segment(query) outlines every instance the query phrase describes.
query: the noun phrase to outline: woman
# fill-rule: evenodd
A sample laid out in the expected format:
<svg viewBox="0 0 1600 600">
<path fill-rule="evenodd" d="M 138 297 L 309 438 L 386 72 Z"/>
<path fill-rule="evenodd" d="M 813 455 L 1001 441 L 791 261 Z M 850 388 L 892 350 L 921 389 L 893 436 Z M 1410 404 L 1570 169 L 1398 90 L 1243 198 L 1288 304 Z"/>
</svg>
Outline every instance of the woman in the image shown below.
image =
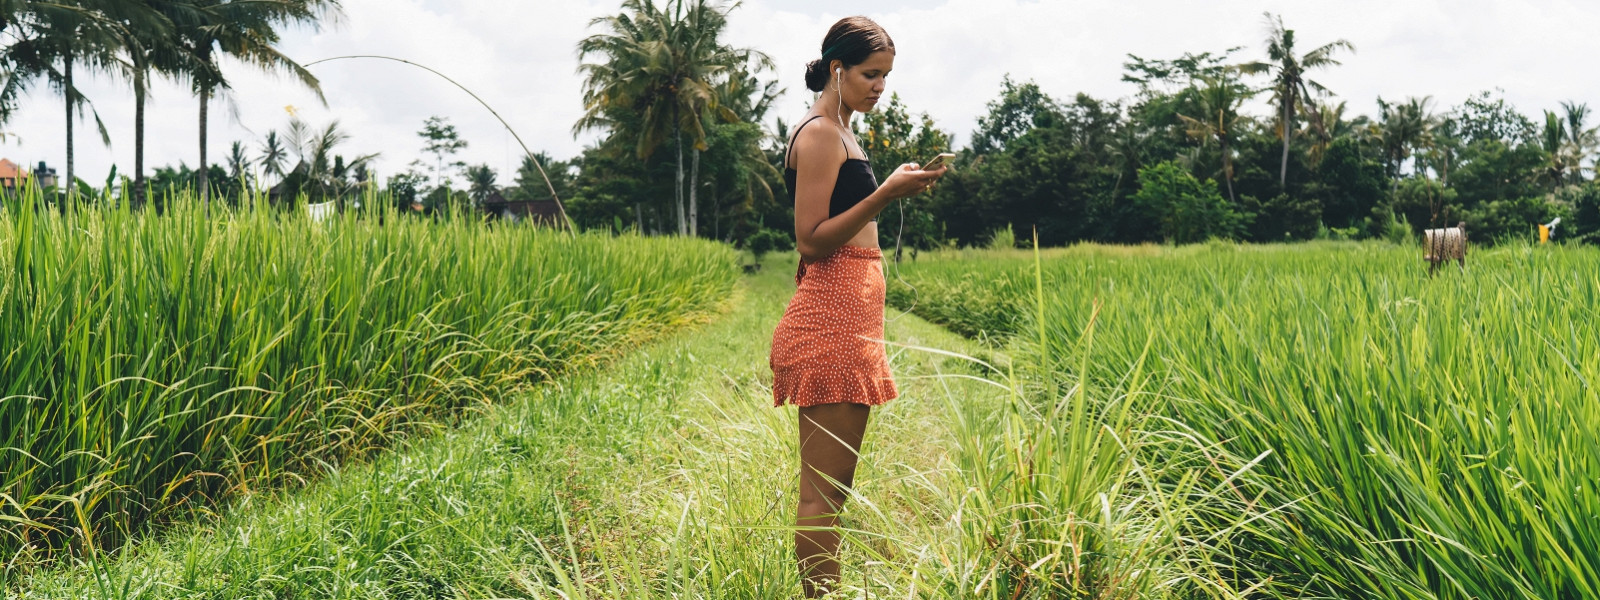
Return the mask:
<svg viewBox="0 0 1600 600">
<path fill-rule="evenodd" d="M 880 186 L 848 124 L 854 115 L 872 110 L 881 98 L 895 59 L 894 43 L 881 27 L 866 17 L 850 17 L 835 23 L 822 43 L 822 58 L 807 65 L 806 87 L 821 94 L 790 140 L 785 178 L 795 206 L 795 231 L 800 260 L 796 276 L 797 290 L 775 332 L 769 362 L 773 372 L 775 406 L 791 403 L 798 407 L 801 464 L 800 495 L 795 543 L 804 591 L 808 599 L 823 596 L 839 579 L 837 517 L 850 488 L 870 409 L 897 397 L 883 343 L 885 286 L 876 217 L 890 202 L 926 191 L 945 171 L 922 171 L 914 164 L 902 165 Z"/>
</svg>

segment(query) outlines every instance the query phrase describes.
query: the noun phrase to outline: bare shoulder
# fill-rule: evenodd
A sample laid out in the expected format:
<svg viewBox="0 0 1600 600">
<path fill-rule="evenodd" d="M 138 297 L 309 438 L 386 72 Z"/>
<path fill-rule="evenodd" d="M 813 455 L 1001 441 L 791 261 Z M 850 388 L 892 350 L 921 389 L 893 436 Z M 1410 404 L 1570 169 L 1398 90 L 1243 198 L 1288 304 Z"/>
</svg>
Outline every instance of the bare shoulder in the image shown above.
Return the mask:
<svg viewBox="0 0 1600 600">
<path fill-rule="evenodd" d="M 793 163 L 798 171 L 802 166 L 814 168 L 836 168 L 844 163 L 848 153 L 841 142 L 838 125 L 821 118 L 813 121 L 800 130 L 793 142 Z"/>
</svg>

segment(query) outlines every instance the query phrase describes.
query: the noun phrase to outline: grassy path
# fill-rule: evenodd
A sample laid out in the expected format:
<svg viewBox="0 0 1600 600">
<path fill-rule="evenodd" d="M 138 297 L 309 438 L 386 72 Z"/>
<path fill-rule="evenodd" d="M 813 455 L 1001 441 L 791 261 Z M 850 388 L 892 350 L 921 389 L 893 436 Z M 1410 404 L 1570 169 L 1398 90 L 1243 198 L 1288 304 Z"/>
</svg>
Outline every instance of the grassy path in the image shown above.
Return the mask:
<svg viewBox="0 0 1600 600">
<path fill-rule="evenodd" d="M 771 332 L 792 290 L 793 254 L 770 256 L 760 274 L 746 278 L 717 318 L 644 347 L 600 371 L 571 377 L 499 407 L 458 430 L 412 443 L 369 464 L 348 467 L 304 490 L 248 497 L 214 520 L 175 528 L 161 538 L 132 544 L 121 555 L 10 583 L 9 592 L 40 598 L 350 598 L 639 597 L 793 598 L 799 593 L 790 544 L 797 468 L 794 409 L 771 409 L 766 358 Z M 963 361 L 915 350 L 890 349 L 903 397 L 874 414 L 856 481 L 861 497 L 848 512 L 846 585 L 906 598 L 922 570 L 945 563 L 954 537 L 949 499 L 960 484 L 952 476 L 952 400 L 970 409 L 994 398 L 991 388 L 973 382 L 923 376 L 971 370 Z M 890 341 L 961 352 L 977 350 L 971 343 L 913 316 L 891 311 Z"/>
</svg>

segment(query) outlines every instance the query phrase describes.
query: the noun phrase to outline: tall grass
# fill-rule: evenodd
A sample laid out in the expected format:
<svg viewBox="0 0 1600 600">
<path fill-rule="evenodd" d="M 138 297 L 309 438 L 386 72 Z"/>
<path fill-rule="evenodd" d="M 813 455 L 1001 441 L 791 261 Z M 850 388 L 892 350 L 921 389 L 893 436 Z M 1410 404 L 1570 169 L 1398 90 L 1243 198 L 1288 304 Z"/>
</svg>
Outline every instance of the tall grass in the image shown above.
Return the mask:
<svg viewBox="0 0 1600 600">
<path fill-rule="evenodd" d="M 365 455 L 405 433 L 436 427 L 519 386 L 527 385 L 711 308 L 727 295 L 737 277 L 737 255 L 724 246 L 692 240 L 580 235 L 522 227 L 494 227 L 464 219 L 432 221 L 357 211 L 317 224 L 296 213 L 203 211 L 189 194 L 171 200 L 162 215 L 120 207 L 39 211 L 36 191 L 0 212 L 0 460 L 0 550 L 11 565 L 37 562 L 68 546 L 83 550 L 114 544 L 147 522 L 204 509 L 226 496 L 302 480 L 341 460 Z"/>
<path fill-rule="evenodd" d="M 1272 510 L 1239 491 L 1255 466 L 1149 409 L 1163 400 L 1149 388 L 1149 370 L 1136 364 L 1117 382 L 1099 385 L 1067 373 L 1048 381 L 958 354 L 971 346 L 917 321 L 896 319 L 887 330 L 892 340 L 924 340 L 940 349 L 894 345 L 890 352 L 904 397 L 874 413 L 856 480 L 858 494 L 842 517 L 845 568 L 842 597 L 957 599 L 1124 599 L 1248 597 L 1261 583 L 1248 578 L 1232 554 L 1237 540 L 1248 540 L 1250 524 Z M 608 517 L 568 515 L 562 538 L 539 554 L 549 572 L 539 572 L 531 589 L 537 598 L 794 598 L 798 589 L 792 546 L 793 471 L 776 464 L 795 464 L 794 413 L 769 408 L 770 391 L 754 373 L 765 366 L 747 359 L 768 341 L 746 333 L 769 328 L 793 286 L 784 278 L 763 276 L 753 297 L 776 306 L 737 317 L 765 322 L 759 328 L 736 322 L 721 327 L 737 334 L 696 349 L 708 369 L 731 364 L 732 373 L 708 374 L 699 385 L 683 385 L 675 435 L 640 441 L 658 461 L 638 460 L 596 513 L 623 513 L 627 531 L 620 533 L 601 525 Z M 1067 335 L 1076 345 L 1094 344 L 1094 325 Z M 1033 300 L 1040 299 L 1042 277 L 1031 273 Z M 602 395 L 583 404 L 608 405 Z"/>
<path fill-rule="evenodd" d="M 1217 449 L 1232 457 L 1259 457 L 1248 478 L 1228 483 L 1262 510 L 1226 549 L 1243 581 L 1276 598 L 1577 598 L 1600 594 L 1600 404 L 1592 384 L 1600 375 L 1596 250 L 1587 248 L 1509 247 L 1474 253 L 1467 273 L 1451 270 L 1430 281 L 1415 250 L 1387 245 L 1320 244 L 1270 248 L 1218 245 L 1143 256 L 1145 250 L 1076 249 L 1053 256 L 1038 286 L 1047 291 L 1042 320 L 975 314 L 968 322 L 1004 322 L 1024 361 L 1041 367 L 1034 380 L 1085 380 L 1090 387 L 1119 387 L 1141 368 L 1149 372 L 1146 387 L 1158 400 L 1138 408 L 1202 439 L 1226 441 Z M 931 289 L 962 289 L 978 300 L 969 313 L 1030 303 L 1025 284 L 1031 258 L 1016 252 L 918 261 L 904 275 L 926 297 Z M 1203 527 L 1222 531 L 1241 524 L 1221 510 L 1196 512 Z M 1018 425 L 1023 439 L 1040 439 L 1061 421 L 1043 418 Z M 1088 324 L 1094 323 L 1093 344 L 1081 342 Z M 962 316 L 961 308 L 945 307 L 946 315 Z"/>
</svg>

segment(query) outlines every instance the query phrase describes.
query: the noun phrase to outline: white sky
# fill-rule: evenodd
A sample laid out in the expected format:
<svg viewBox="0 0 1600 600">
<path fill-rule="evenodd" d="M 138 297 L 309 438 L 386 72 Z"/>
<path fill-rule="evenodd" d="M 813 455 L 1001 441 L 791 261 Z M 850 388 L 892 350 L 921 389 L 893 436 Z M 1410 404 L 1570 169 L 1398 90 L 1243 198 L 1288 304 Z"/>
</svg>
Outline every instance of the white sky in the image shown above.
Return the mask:
<svg viewBox="0 0 1600 600">
<path fill-rule="evenodd" d="M 820 42 L 829 25 L 842 16 L 865 13 L 885 25 L 898 44 L 897 69 L 888 83 L 915 112 L 928 111 L 963 146 L 1005 74 L 1036 81 L 1049 93 L 1065 100 L 1080 91 L 1104 98 L 1126 97 L 1135 89 L 1119 80 L 1126 53 L 1157 59 L 1246 45 L 1240 59 L 1261 58 L 1265 11 L 1280 13 L 1297 34 L 1302 51 L 1342 37 L 1356 44 L 1357 54 L 1343 56 L 1344 65 L 1313 76 L 1350 102 L 1350 115 L 1375 113 L 1375 98 L 1432 95 L 1441 109 L 1457 104 L 1476 91 L 1503 87 L 1509 100 L 1531 117 L 1568 99 L 1600 106 L 1600 81 L 1588 69 L 1600 47 L 1589 27 L 1600 22 L 1600 3 L 1565 0 L 1413 0 L 1275 1 L 1253 0 L 953 0 L 846 2 L 842 0 L 749 0 L 733 14 L 729 42 L 769 53 L 781 68 L 775 75 L 789 91 L 775 114 L 793 122 L 811 99 L 803 84 L 803 64 L 820 55 Z M 319 31 L 287 31 L 282 49 L 302 62 L 349 54 L 380 54 L 413 60 L 445 72 L 479 94 L 505 117 L 532 148 L 564 159 L 577 154 L 596 134 L 574 137 L 569 130 L 581 112 L 575 43 L 590 32 L 589 19 L 617 11 L 617 0 L 344 0 L 344 19 Z M 488 163 L 509 184 L 520 154 L 513 141 L 487 111 L 455 87 L 414 67 L 379 61 L 339 61 L 314 67 L 328 98 L 327 108 L 291 80 L 229 65 L 236 114 L 225 105 L 213 104 L 209 159 L 221 164 L 233 140 L 245 141 L 253 158 L 266 131 L 287 126 L 286 105 L 316 126 L 337 118 L 353 137 L 341 154 L 383 153 L 376 167 L 386 177 L 423 155 L 417 132 L 428 115 L 446 115 L 471 145 L 459 157 L 470 163 Z M 101 146 L 88 121 L 77 129 L 78 176 L 98 185 L 114 162 L 127 174 L 133 163 L 133 101 L 124 84 L 100 77 L 82 86 L 110 128 L 112 147 Z M 198 163 L 197 102 L 183 86 L 166 82 L 155 89 L 148 117 L 146 167 Z M 0 155 L 28 165 L 44 160 L 60 170 L 65 160 L 64 110 L 60 98 L 41 85 L 23 100 L 21 112 L 1 129 L 17 136 L 0 143 Z"/>
</svg>

